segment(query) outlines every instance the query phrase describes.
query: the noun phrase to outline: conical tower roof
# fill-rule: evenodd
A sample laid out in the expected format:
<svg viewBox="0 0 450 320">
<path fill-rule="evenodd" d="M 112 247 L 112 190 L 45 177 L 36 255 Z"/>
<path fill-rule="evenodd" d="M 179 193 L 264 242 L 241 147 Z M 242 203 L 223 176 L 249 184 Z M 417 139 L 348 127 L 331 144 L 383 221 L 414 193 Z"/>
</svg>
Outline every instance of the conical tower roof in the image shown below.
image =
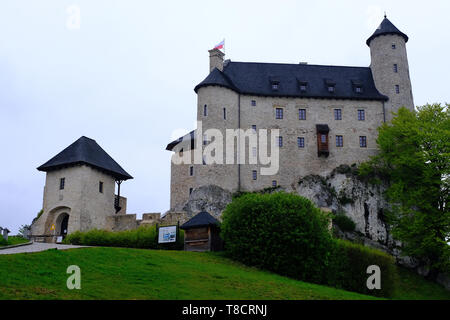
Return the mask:
<svg viewBox="0 0 450 320">
<path fill-rule="evenodd" d="M 83 136 L 77 140 L 44 164 L 38 167 L 37 170 L 47 172 L 59 169 L 65 167 L 80 164 L 87 164 L 108 174 L 119 180 L 125 180 L 134 178 L 130 175 L 113 159 L 97 144 L 95 140 Z"/>
<path fill-rule="evenodd" d="M 408 36 L 402 32 L 390 22 L 385 15 L 384 19 L 374 33 L 367 39 L 366 43 L 369 47 L 370 46 L 370 42 L 375 38 L 382 35 L 396 34 L 404 38 L 405 42 L 409 41 L 408 40 Z"/>
</svg>

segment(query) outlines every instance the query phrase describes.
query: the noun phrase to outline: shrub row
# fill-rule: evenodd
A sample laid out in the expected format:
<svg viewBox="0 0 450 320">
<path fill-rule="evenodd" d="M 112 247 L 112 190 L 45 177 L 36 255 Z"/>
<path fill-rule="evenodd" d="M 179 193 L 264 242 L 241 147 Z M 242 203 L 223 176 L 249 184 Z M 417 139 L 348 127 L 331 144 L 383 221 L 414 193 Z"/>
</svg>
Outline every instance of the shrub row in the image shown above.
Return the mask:
<svg viewBox="0 0 450 320">
<path fill-rule="evenodd" d="M 330 265 L 325 283 L 331 286 L 355 292 L 383 297 L 391 297 L 394 292 L 397 274 L 396 275 L 395 259 L 390 255 L 384 252 L 363 245 L 350 242 L 345 240 L 335 239 L 335 243 L 330 261 Z M 377 265 L 380 269 L 380 289 L 369 289 L 367 286 L 367 280 L 372 273 L 367 274 L 367 268 L 372 265 Z"/>
<path fill-rule="evenodd" d="M 222 233 L 227 253 L 230 257 L 246 264 L 266 269 L 284 275 L 305 281 L 328 285 L 344 289 L 372 295 L 390 297 L 392 294 L 395 275 L 394 258 L 380 251 L 345 241 L 333 239 L 328 228 L 330 216 L 319 209 L 308 199 L 292 194 L 278 192 L 271 194 L 245 194 L 235 199 L 228 205 L 223 214 Z M 371 265 L 378 265 L 381 270 L 381 290 L 369 290 L 366 285 L 369 275 L 366 268 Z"/>
<path fill-rule="evenodd" d="M 100 246 L 121 247 L 136 248 L 159 249 L 182 250 L 184 246 L 184 235 L 183 230 L 179 230 L 179 236 L 176 242 L 162 245 L 158 243 L 158 235 L 156 226 L 143 226 L 133 230 L 122 231 L 114 232 L 95 229 L 84 232 L 77 231 L 70 234 L 64 239 L 64 243 L 68 243 L 76 245 Z"/>
</svg>

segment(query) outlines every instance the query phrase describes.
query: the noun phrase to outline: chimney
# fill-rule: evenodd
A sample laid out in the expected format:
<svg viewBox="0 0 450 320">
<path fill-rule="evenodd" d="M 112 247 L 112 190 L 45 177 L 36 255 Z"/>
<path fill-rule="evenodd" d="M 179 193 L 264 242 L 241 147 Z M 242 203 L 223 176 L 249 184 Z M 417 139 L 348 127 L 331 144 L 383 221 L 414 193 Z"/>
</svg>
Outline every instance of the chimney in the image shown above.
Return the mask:
<svg viewBox="0 0 450 320">
<path fill-rule="evenodd" d="M 224 57 L 225 54 L 218 49 L 211 49 L 210 51 L 209 49 L 210 59 L 210 72 L 215 68 L 220 69 L 218 70 L 223 71 L 223 67 Z"/>
</svg>

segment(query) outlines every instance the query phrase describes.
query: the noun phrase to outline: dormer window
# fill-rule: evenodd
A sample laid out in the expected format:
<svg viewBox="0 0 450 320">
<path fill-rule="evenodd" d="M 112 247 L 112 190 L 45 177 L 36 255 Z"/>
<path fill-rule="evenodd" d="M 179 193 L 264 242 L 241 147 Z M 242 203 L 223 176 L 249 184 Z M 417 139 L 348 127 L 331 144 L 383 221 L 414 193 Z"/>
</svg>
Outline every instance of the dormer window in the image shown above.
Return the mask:
<svg viewBox="0 0 450 320">
<path fill-rule="evenodd" d="M 274 77 L 270 77 L 270 82 L 272 90 L 276 91 L 280 88 L 279 87 L 280 82 L 278 78 Z"/>
<path fill-rule="evenodd" d="M 335 91 L 335 87 L 336 83 L 332 80 L 330 79 L 326 79 L 325 82 L 326 88 L 327 86 L 327 91 L 330 93 L 334 93 Z"/>
<path fill-rule="evenodd" d="M 306 92 L 307 90 L 307 81 L 298 80 L 299 88 L 300 92 Z"/>
<path fill-rule="evenodd" d="M 355 93 L 362 93 L 363 91 L 363 85 L 362 81 L 358 80 L 352 80 L 351 83 L 352 81 L 352 86 Z"/>
</svg>

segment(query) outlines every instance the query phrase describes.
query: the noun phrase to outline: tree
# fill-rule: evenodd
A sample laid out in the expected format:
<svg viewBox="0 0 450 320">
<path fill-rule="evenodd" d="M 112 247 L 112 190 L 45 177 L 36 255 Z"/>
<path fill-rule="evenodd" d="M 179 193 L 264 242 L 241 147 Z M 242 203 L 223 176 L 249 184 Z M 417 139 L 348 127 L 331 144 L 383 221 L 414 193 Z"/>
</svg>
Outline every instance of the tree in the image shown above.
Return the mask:
<svg viewBox="0 0 450 320">
<path fill-rule="evenodd" d="M 380 152 L 369 161 L 361 166 L 360 171 L 362 175 L 371 175 L 386 179 L 389 184 L 386 195 L 392 207 L 387 216 L 392 229 L 393 236 L 402 242 L 402 249 L 403 253 L 419 260 L 430 268 L 430 277 L 435 277 L 439 271 L 450 272 L 450 212 L 448 207 L 450 182 L 449 178 L 450 170 L 450 113 L 448 104 L 444 107 L 439 104 L 427 105 L 418 108 L 418 112 L 412 112 L 404 108 L 399 109 L 391 123 L 385 123 L 380 127 L 377 142 Z"/>
</svg>

